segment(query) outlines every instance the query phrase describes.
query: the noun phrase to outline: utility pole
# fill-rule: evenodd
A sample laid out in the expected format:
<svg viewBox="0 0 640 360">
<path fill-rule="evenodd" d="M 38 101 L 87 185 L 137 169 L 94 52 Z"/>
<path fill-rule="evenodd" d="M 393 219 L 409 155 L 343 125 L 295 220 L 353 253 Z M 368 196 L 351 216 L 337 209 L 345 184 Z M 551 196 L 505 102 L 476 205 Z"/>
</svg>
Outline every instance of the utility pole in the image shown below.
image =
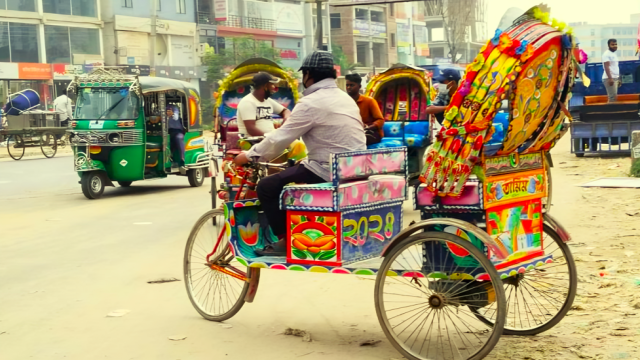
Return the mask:
<svg viewBox="0 0 640 360">
<path fill-rule="evenodd" d="M 317 20 L 317 48 L 318 50 L 322 50 L 323 42 L 323 32 L 322 11 L 322 0 L 316 0 L 316 4 L 317 10 L 316 8 Z"/>
<path fill-rule="evenodd" d="M 150 66 L 155 72 L 156 41 L 156 37 L 157 15 L 157 4 L 158 0 L 151 0 L 151 16 L 150 21 L 151 19 L 150 46 L 150 58 L 149 60 Z"/>
</svg>

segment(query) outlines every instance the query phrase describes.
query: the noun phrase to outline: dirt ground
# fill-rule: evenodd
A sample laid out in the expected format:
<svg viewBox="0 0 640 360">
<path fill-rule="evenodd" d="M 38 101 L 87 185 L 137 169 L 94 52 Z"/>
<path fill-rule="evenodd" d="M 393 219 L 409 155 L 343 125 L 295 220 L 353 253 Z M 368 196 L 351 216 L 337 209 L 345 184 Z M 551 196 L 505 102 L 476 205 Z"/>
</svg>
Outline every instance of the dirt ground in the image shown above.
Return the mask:
<svg viewBox="0 0 640 360">
<path fill-rule="evenodd" d="M 572 310 L 556 327 L 545 333 L 529 338 L 503 336 L 489 359 L 640 359 L 640 263 L 637 258 L 640 251 L 640 189 L 585 188 L 576 186 L 599 177 L 628 177 L 630 157 L 590 157 L 578 158 L 568 152 L 568 134 L 553 151 L 553 197 L 551 214 L 562 222 L 573 238 L 569 244 L 576 261 L 579 279 L 577 296 Z"/>
</svg>

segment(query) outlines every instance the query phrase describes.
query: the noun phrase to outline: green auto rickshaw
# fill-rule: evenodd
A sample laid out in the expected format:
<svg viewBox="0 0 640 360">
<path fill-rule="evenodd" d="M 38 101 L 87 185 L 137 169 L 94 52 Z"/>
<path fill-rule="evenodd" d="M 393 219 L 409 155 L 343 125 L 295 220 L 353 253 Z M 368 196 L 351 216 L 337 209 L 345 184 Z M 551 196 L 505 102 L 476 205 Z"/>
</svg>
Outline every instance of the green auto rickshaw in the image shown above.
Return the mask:
<svg viewBox="0 0 640 360">
<path fill-rule="evenodd" d="M 213 169 L 213 152 L 205 148 L 206 144 L 203 135 L 199 93 L 191 84 L 173 79 L 127 75 L 122 69 L 98 68 L 89 73 L 75 78 L 69 86 L 69 91 L 78 93 L 74 119 L 70 125 L 70 141 L 74 150 L 74 170 L 78 172 L 83 193 L 88 199 L 98 199 L 106 186 L 114 186 L 112 181 L 117 181 L 120 186 L 129 187 L 134 181 L 163 178 L 169 175 L 185 175 L 192 187 L 201 186 Z M 185 164 L 180 168 L 175 160 L 180 158 L 179 148 L 172 152 L 168 130 L 168 121 L 165 109 L 169 106 L 178 110 L 184 130 Z"/>
</svg>

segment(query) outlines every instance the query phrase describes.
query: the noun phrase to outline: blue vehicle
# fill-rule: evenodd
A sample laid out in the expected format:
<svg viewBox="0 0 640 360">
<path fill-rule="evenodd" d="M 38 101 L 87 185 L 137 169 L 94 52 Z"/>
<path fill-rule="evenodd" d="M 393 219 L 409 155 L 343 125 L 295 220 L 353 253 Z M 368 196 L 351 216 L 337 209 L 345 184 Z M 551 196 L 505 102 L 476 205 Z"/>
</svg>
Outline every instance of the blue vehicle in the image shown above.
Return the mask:
<svg viewBox="0 0 640 360">
<path fill-rule="evenodd" d="M 573 120 L 571 127 L 571 137 L 572 141 L 571 150 L 577 157 L 581 157 L 588 153 L 593 154 L 611 153 L 630 154 L 630 140 L 631 132 L 640 130 L 640 61 L 620 61 L 620 75 L 622 83 L 618 91 L 618 101 L 614 103 L 609 103 L 604 85 L 602 81 L 603 67 L 602 63 L 586 64 L 585 72 L 592 82 L 587 89 L 581 81 L 577 80 L 573 90 L 573 96 L 570 102 L 570 110 Z"/>
</svg>

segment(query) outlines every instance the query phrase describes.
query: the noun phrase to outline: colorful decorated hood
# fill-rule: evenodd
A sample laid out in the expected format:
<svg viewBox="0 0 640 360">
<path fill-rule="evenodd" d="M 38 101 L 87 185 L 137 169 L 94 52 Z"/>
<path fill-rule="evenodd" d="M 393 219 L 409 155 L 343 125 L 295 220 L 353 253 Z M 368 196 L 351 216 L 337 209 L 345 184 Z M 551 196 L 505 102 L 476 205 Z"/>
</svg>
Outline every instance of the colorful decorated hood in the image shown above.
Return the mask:
<svg viewBox="0 0 640 360">
<path fill-rule="evenodd" d="M 220 82 L 219 92 L 215 93 L 217 114 L 223 121 L 228 121 L 236 116 L 238 104 L 242 98 L 251 92 L 252 76 L 261 71 L 266 72 L 283 80 L 277 86 L 279 90 L 270 97 L 291 111 L 298 99 L 298 81 L 294 78 L 292 73 L 287 72 L 274 62 L 270 60 L 262 58 L 253 58 L 245 61 L 236 67 L 225 79 Z"/>
<path fill-rule="evenodd" d="M 493 37 L 480 51 L 473 63 L 469 65 L 459 87 L 445 113 L 444 126 L 436 136 L 436 140 L 428 151 L 425 165 L 420 179 L 433 191 L 443 195 L 458 196 L 476 164 L 483 158 L 484 144 L 490 140 L 499 142 L 498 155 L 530 152 L 550 149 L 564 132 L 564 119 L 569 116 L 567 108 L 574 71 L 577 67 L 573 54 L 574 40 L 570 30 L 564 31 L 566 25 L 554 19 L 549 23 L 549 14 L 544 12 L 539 7 L 534 7 L 515 20 L 511 26 L 503 31 L 498 29 Z M 508 124 L 501 139 L 491 139 L 495 132 L 494 119 L 499 110 L 504 107 L 503 102 L 508 105 Z"/>
<path fill-rule="evenodd" d="M 412 120 L 429 120 L 425 110 L 430 103 L 429 91 L 430 89 L 430 82 L 426 75 L 426 71 L 423 69 L 403 64 L 395 64 L 383 72 L 374 76 L 367 86 L 366 95 L 372 97 L 377 101 L 385 120 L 397 120 L 401 121 Z"/>
</svg>

